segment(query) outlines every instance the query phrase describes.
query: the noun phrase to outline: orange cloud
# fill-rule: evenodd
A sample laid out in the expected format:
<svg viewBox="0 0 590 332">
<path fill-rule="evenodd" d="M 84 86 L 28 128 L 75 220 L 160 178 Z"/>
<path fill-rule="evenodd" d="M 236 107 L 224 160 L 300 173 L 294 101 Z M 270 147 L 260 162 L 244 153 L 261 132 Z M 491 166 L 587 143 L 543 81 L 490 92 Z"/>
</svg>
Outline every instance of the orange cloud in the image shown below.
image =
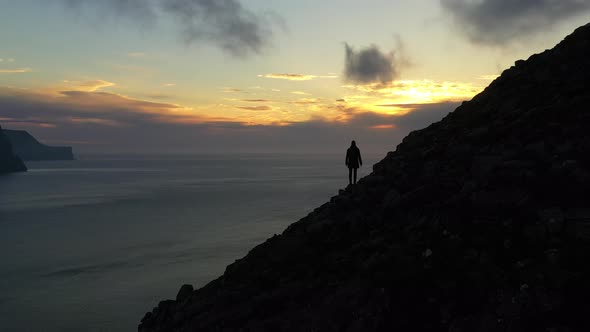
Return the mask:
<svg viewBox="0 0 590 332">
<path fill-rule="evenodd" d="M 381 130 L 386 129 L 394 129 L 396 126 L 392 124 L 382 124 L 380 125 L 376 125 L 368 127 L 371 129 Z"/>
<path fill-rule="evenodd" d="M 55 101 L 75 106 L 83 110 L 92 110 L 98 108 L 106 108 L 115 112 L 118 110 L 122 110 L 146 113 L 155 113 L 170 112 L 177 109 L 181 109 L 181 106 L 173 104 L 159 103 L 136 99 L 113 93 L 103 92 L 71 91 L 62 91 Z"/>
<path fill-rule="evenodd" d="M 165 94 L 159 93 L 147 93 L 149 94 L 145 94 L 145 97 L 152 99 L 171 99 L 172 97 L 172 95 Z"/>
<path fill-rule="evenodd" d="M 32 69 L 30 68 L 17 68 L 15 69 L 0 69 L 0 74 L 8 74 L 21 73 L 25 73 L 32 72 Z"/>
<path fill-rule="evenodd" d="M 304 98 L 297 100 L 288 102 L 291 104 L 305 105 L 316 104 L 320 102 L 321 100 L 322 99 L 314 98 Z"/>
<path fill-rule="evenodd" d="M 314 79 L 316 76 L 312 75 L 296 74 L 284 73 L 280 74 L 272 73 L 270 74 L 262 75 L 258 75 L 258 77 L 270 78 L 275 79 L 280 79 L 296 81 L 305 81 Z"/>
<path fill-rule="evenodd" d="M 336 78 L 339 76 L 331 75 L 325 75 L 323 76 L 315 75 L 297 74 L 289 73 L 269 73 L 271 74 L 259 75 L 257 76 L 259 77 L 277 79 L 281 79 L 295 81 L 305 81 L 312 80 L 318 78 Z"/>
<path fill-rule="evenodd" d="M 103 88 L 117 85 L 114 83 L 97 79 L 99 80 L 79 81 L 72 81 L 64 80 L 67 86 L 64 89 L 75 91 L 94 92 Z"/>
<path fill-rule="evenodd" d="M 123 124 L 117 121 L 108 119 L 94 118 L 73 117 L 68 119 L 71 123 L 78 124 L 96 124 L 108 126 L 122 126 Z"/>
<path fill-rule="evenodd" d="M 57 126 L 52 123 L 44 121 L 38 117 L 33 117 L 29 116 L 25 118 L 2 117 L 0 117 L 0 121 L 4 123 L 8 123 L 11 125 L 16 125 L 24 127 L 50 128 L 54 128 Z"/>
<path fill-rule="evenodd" d="M 270 102 L 270 100 L 264 99 L 242 99 L 242 101 L 247 102 Z"/>
<path fill-rule="evenodd" d="M 242 107 L 237 107 L 237 108 L 245 110 L 258 111 L 265 111 L 272 110 L 272 107 L 268 106 L 256 106 L 248 107 L 250 106 L 246 106 Z"/>
<path fill-rule="evenodd" d="M 108 125 L 112 126 L 126 124 L 133 124 L 136 120 L 158 122 L 169 122 L 178 123 L 180 118 L 187 123 L 205 123 L 211 118 L 204 114 L 195 112 L 192 108 L 170 103 L 162 103 L 143 100 L 109 92 L 72 90 L 62 91 L 55 91 L 55 88 L 47 88 L 43 90 L 31 90 L 7 88 L 0 88 L 0 98 L 7 97 L 12 99 L 25 101 L 39 105 L 46 109 L 55 110 L 55 112 L 38 113 L 45 117 L 36 122 L 64 122 L 81 124 L 86 123 Z M 88 83 L 80 86 L 91 90 L 95 87 L 103 84 L 94 84 Z M 21 111 L 21 117 L 26 117 L 25 110 Z M 32 113 L 37 114 L 36 110 L 28 110 Z"/>
<path fill-rule="evenodd" d="M 242 92 L 242 90 L 237 88 L 224 88 L 223 87 L 222 92 L 227 93 L 233 93 Z"/>
</svg>

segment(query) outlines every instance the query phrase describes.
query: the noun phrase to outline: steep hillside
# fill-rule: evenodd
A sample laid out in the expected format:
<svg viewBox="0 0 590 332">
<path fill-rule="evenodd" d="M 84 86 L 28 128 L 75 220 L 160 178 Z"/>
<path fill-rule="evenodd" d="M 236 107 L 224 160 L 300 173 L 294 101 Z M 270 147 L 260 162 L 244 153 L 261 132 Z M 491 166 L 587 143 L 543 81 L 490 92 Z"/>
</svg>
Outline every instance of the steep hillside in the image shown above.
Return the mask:
<svg viewBox="0 0 590 332">
<path fill-rule="evenodd" d="M 517 62 L 470 102 L 465 102 L 441 121 L 407 136 L 396 149 L 375 165 L 372 173 L 278 235 L 253 249 L 247 256 L 228 266 L 223 276 L 197 291 L 185 284 L 176 299 L 162 302 L 142 319 L 139 331 L 445 331 L 462 332 L 491 331 L 590 331 L 590 229 L 590 24 L 578 29 L 553 49 Z"/>
</svg>

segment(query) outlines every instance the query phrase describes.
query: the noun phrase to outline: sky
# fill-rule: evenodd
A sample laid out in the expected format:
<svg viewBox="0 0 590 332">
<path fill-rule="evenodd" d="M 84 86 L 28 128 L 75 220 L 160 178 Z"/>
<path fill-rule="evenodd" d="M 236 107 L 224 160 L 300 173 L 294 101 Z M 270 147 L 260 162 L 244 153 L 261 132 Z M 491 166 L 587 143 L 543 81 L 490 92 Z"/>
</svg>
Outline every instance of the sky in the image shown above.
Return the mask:
<svg viewBox="0 0 590 332">
<path fill-rule="evenodd" d="M 5 128 L 27 130 L 44 143 L 73 146 L 77 153 L 244 153 L 251 152 L 340 153 L 355 139 L 362 151 L 383 154 L 394 149 L 405 135 L 443 118 L 461 102 L 472 98 L 514 62 L 552 47 L 576 28 L 590 21 L 590 0 L 326 0 L 322 1 L 296 0 L 0 0 L 0 124 Z"/>
</svg>

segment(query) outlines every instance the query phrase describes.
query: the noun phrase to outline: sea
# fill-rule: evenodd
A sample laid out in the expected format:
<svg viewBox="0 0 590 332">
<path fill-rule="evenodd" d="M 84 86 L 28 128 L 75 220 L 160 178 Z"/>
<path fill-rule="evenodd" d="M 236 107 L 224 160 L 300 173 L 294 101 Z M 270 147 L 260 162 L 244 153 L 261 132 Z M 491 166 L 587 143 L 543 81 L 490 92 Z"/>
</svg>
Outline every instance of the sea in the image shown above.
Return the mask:
<svg viewBox="0 0 590 332">
<path fill-rule="evenodd" d="M 311 155 L 246 154 L 229 156 L 213 155 L 80 155 L 73 161 L 28 162 L 29 172 L 0 176 L 0 331 L 95 332 L 136 331 L 141 318 L 162 300 L 174 298 L 181 285 L 188 283 L 198 288 L 220 276 L 227 265 L 244 256 L 248 251 L 326 202 L 348 183 L 348 171 L 344 164 L 344 155 Z M 359 169 L 359 178 L 369 173 L 378 156 L 365 156 L 365 166 Z"/>
</svg>

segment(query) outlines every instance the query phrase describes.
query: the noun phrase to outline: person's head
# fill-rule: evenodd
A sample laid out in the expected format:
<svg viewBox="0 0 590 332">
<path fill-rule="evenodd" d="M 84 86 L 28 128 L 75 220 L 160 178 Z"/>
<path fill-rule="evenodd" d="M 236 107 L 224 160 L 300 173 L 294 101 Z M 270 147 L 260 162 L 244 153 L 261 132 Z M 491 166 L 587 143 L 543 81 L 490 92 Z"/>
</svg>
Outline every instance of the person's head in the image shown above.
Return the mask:
<svg viewBox="0 0 590 332">
<path fill-rule="evenodd" d="M 355 147 L 356 145 L 356 144 L 355 140 L 352 140 L 351 145 L 351 147 Z"/>
</svg>

